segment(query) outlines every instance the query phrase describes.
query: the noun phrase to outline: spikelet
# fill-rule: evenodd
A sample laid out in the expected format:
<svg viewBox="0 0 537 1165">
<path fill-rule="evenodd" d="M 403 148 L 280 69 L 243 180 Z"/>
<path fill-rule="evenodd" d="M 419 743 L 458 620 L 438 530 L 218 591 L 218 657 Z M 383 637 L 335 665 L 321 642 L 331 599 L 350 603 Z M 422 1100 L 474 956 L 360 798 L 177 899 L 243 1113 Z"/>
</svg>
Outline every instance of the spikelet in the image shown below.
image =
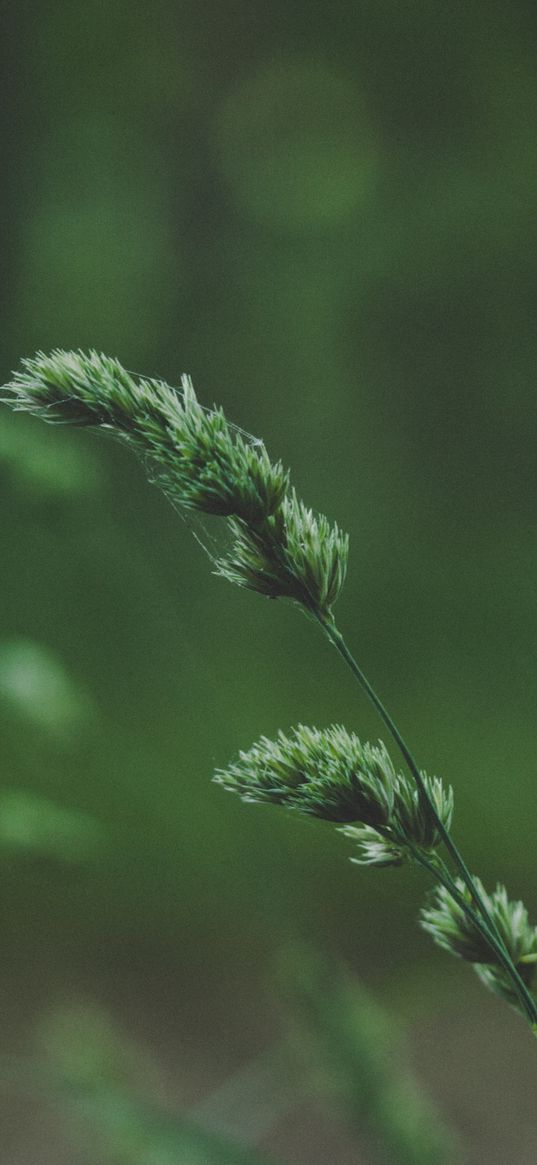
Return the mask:
<svg viewBox="0 0 537 1165">
<path fill-rule="evenodd" d="M 240 753 L 238 759 L 227 768 L 216 772 L 214 780 L 228 790 L 238 793 L 244 800 L 276 803 L 333 822 L 359 822 L 371 825 L 382 825 L 389 821 L 393 806 L 394 770 L 385 748 L 361 743 L 357 737 L 338 725 L 322 730 L 300 725 L 287 736 L 282 731 L 274 741 L 263 738 L 249 750 Z"/>
<path fill-rule="evenodd" d="M 132 376 L 118 360 L 99 353 L 55 350 L 49 356 L 41 352 L 22 362 L 22 368 L 3 389 L 0 399 L 16 410 L 29 412 L 48 421 L 102 429 L 114 434 L 143 458 L 152 479 L 179 508 L 227 518 L 231 549 L 215 562 L 217 575 L 272 598 L 289 598 L 321 617 L 327 616 L 345 581 L 349 538 L 323 516 L 314 516 L 290 486 L 289 475 L 280 462 L 271 462 L 263 443 L 229 424 L 222 410 L 201 407 L 189 377 L 183 376 L 180 392 L 162 381 Z"/>
</svg>

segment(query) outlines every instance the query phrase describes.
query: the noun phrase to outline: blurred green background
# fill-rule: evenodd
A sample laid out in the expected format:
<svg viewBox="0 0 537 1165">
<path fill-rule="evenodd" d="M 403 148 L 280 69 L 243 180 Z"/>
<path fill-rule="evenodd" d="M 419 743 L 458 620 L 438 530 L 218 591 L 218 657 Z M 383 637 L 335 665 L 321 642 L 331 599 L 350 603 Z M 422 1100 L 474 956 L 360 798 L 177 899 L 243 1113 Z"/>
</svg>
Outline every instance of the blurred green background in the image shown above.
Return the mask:
<svg viewBox="0 0 537 1165">
<path fill-rule="evenodd" d="M 187 370 L 204 402 L 222 404 L 231 420 L 264 437 L 271 454 L 289 464 L 301 495 L 351 533 L 350 575 L 338 609 L 339 622 L 428 770 L 456 784 L 456 834 L 472 867 L 490 884 L 499 876 L 535 915 L 537 556 L 535 446 L 537 103 L 534 4 L 372 1 L 319 3 L 233 0 L 34 4 L 21 0 L 3 15 L 1 377 L 38 348 L 96 346 L 136 370 L 177 382 Z M 5 1051 L 31 1054 L 43 1015 L 61 1001 L 85 998 L 106 1009 L 160 1064 L 175 1106 L 188 1111 L 287 1029 L 273 964 L 290 940 L 304 940 L 342 959 L 403 1022 L 420 1078 L 465 1143 L 468 1162 L 535 1161 L 534 1049 L 522 1023 L 479 987 L 470 970 L 434 951 L 415 921 L 424 886 L 412 872 L 361 871 L 349 864 L 350 847 L 334 831 L 224 796 L 209 778 L 237 749 L 300 721 L 322 725 L 337 720 L 375 740 L 380 726 L 315 628 L 290 607 L 237 591 L 216 578 L 189 530 L 123 449 L 87 434 L 50 428 L 3 410 L 0 417 L 0 656 L 2 953 L 0 990 Z M 299 1095 L 261 1142 L 291 1165 L 379 1161 Z M 95 1151 L 66 1144 L 62 1121 L 12 1095 L 5 1103 L 2 1162 L 100 1165 Z"/>
</svg>

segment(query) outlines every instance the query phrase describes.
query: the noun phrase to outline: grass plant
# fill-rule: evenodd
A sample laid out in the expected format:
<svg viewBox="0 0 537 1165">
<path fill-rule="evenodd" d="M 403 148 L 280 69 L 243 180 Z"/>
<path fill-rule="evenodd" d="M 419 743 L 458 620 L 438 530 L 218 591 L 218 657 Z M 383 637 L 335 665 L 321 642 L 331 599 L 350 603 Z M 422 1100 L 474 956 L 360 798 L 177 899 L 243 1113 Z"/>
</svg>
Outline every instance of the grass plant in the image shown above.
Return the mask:
<svg viewBox="0 0 537 1165">
<path fill-rule="evenodd" d="M 297 495 L 286 468 L 270 459 L 263 443 L 229 423 L 221 409 L 202 407 L 187 376 L 178 391 L 162 381 L 133 375 L 116 360 L 97 353 L 55 351 L 26 359 L 0 397 L 14 409 L 31 413 L 49 421 L 102 429 L 115 435 L 142 457 L 153 481 L 183 510 L 212 516 L 227 524 L 227 549 L 213 557 L 215 574 L 272 599 L 289 599 L 305 611 L 335 648 L 375 708 L 405 765 L 397 769 L 384 744 L 370 746 L 338 724 L 322 729 L 302 725 L 272 741 L 263 738 L 215 776 L 216 782 L 248 801 L 269 802 L 335 823 L 356 846 L 355 862 L 381 867 L 414 863 L 423 869 L 435 885 L 421 914 L 422 925 L 440 947 L 473 965 L 484 984 L 518 1010 L 537 1035 L 537 1003 L 532 987 L 537 959 L 537 929 L 530 924 L 523 903 L 510 901 L 503 885 L 489 893 L 468 867 L 452 836 L 453 793 L 439 778 L 428 776 L 419 766 L 398 727 L 349 648 L 332 612 L 346 576 L 349 544 L 347 535 L 322 515 L 314 514 Z"/>
</svg>

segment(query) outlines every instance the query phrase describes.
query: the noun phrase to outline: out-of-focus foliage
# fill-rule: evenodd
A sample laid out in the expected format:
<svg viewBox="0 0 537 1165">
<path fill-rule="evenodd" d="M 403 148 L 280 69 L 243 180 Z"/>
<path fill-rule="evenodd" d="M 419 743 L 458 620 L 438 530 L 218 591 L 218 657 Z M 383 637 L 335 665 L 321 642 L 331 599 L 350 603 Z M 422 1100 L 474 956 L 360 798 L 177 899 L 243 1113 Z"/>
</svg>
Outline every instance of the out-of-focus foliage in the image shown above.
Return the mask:
<svg viewBox="0 0 537 1165">
<path fill-rule="evenodd" d="M 256 220 L 286 232 L 308 232 L 345 223 L 373 197 L 375 188 L 376 148 L 358 86 L 350 71 L 332 66 L 320 56 L 298 56 L 274 60 L 250 75 L 242 76 L 223 101 L 217 119 L 218 156 L 222 173 L 239 205 Z"/>
<path fill-rule="evenodd" d="M 282 985 L 291 1007 L 295 1034 L 268 1047 L 253 1061 L 247 1064 L 192 1113 L 177 1116 L 157 1098 L 163 1087 L 162 1075 L 151 1056 L 117 1030 L 104 1010 L 89 1002 L 62 1005 L 49 1011 L 39 1026 L 40 1054 L 34 1062 L 0 1060 L 0 1086 L 34 1088 L 52 1103 L 60 1103 L 76 1140 L 84 1142 L 90 1130 L 98 1146 L 99 1160 L 135 1165 L 260 1165 L 270 1159 L 252 1147 L 288 1109 L 292 1114 L 308 1096 L 329 1096 L 334 1120 L 341 1121 L 341 1104 L 362 1138 L 369 1135 L 375 1146 L 375 1160 L 398 1165 L 453 1165 L 459 1158 L 453 1137 L 418 1089 L 405 1063 L 397 1053 L 392 1021 L 368 993 L 336 966 L 307 949 L 295 948 L 281 959 Z M 225 1132 L 241 1108 L 245 1111 L 237 1141 Z"/>
<path fill-rule="evenodd" d="M 298 491 L 351 536 L 349 570 L 338 617 L 365 668 L 401 722 L 421 763 L 456 789 L 456 836 L 486 885 L 502 880 L 534 915 L 535 736 L 537 600 L 535 437 L 535 233 L 537 88 L 533 50 L 535 11 L 528 3 L 332 3 L 156 1 L 152 6 L 23 0 L 6 10 L 2 43 L 1 384 L 23 356 L 39 349 L 93 347 L 117 355 L 127 368 L 175 383 L 188 371 L 202 400 L 222 405 L 230 419 L 265 439 L 270 456 L 290 466 Z M 245 742 L 296 723 L 341 723 L 364 739 L 377 740 L 380 728 L 310 624 L 294 611 L 224 586 L 180 519 L 120 447 L 11 415 L 0 418 L 0 641 L 5 653 L 0 682 L 1 790 L 37 837 L 62 835 L 49 810 L 84 815 L 109 839 L 92 861 L 29 861 L 26 846 L 3 848 L 2 966 L 6 1044 L 23 1041 L 44 998 L 83 986 L 146 1031 L 195 1089 L 224 1078 L 264 1044 L 273 1019 L 262 984 L 270 950 L 291 932 L 336 949 L 415 1019 L 414 1041 L 468 1141 L 471 1165 L 535 1157 L 534 1086 L 522 1024 L 490 1047 L 496 1007 L 412 927 L 423 887 L 404 871 L 384 874 L 350 866 L 340 840 L 316 822 L 301 827 L 284 815 L 252 812 L 209 782 Z M 337 1152 L 305 1121 L 281 1131 L 278 1153 L 316 1165 Z M 26 1111 L 5 1127 L 3 1152 L 9 1162 L 22 1156 L 30 1124 Z M 41 680 L 43 652 L 62 672 Z M 25 1155 L 43 1160 L 43 1137 Z"/>
<path fill-rule="evenodd" d="M 291 1003 L 302 1047 L 301 1053 L 318 1073 L 318 1088 L 328 1092 L 338 1111 L 355 1126 L 360 1136 L 369 1136 L 381 1161 L 397 1165 L 455 1165 L 461 1156 L 453 1134 L 412 1075 L 401 1054 L 399 1035 L 392 1016 L 382 1009 L 368 991 L 341 968 L 307 949 L 295 948 L 282 960 L 281 981 Z"/>
<path fill-rule="evenodd" d="M 51 734 L 61 737 L 77 736 L 94 714 L 92 702 L 65 671 L 61 664 L 51 651 L 37 643 L 22 639 L 0 642 L 0 698 L 21 720 L 36 724 Z"/>
<path fill-rule="evenodd" d="M 175 1117 L 150 1099 L 150 1093 L 155 1084 L 156 1072 L 151 1060 L 118 1034 L 104 1013 L 90 1004 L 59 1008 L 50 1014 L 42 1029 L 42 1041 L 47 1056 L 51 1099 L 62 1100 L 66 1114 L 70 1117 L 75 1137 L 83 1142 L 90 1136 L 97 1143 L 100 1161 L 116 1165 L 264 1165 L 277 1165 L 276 1160 L 200 1128 L 188 1118 Z"/>
<path fill-rule="evenodd" d="M 69 502 L 70 497 L 76 500 L 80 494 L 90 494 L 98 490 L 102 480 L 96 463 L 88 450 L 66 433 L 58 443 L 56 436 L 47 429 L 21 417 L 14 420 L 4 408 L 0 418 L 0 479 L 5 490 L 7 484 L 19 487 L 27 505 L 48 503 L 51 499 Z"/>
<path fill-rule="evenodd" d="M 47 799 L 20 791 L 8 793 L 0 795 L 0 852 L 17 853 L 21 855 L 41 856 L 71 863 L 77 863 L 101 857 L 106 843 L 106 835 L 99 822 L 88 815 L 54 804 Z"/>
</svg>

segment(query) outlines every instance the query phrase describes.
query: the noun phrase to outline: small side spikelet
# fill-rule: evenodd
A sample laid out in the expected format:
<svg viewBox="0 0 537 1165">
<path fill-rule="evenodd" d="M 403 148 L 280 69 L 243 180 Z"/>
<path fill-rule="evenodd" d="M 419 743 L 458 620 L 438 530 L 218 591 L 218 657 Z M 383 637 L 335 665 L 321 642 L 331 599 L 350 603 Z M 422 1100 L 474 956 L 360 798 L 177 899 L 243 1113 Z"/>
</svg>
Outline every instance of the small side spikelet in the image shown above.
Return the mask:
<svg viewBox="0 0 537 1165">
<path fill-rule="evenodd" d="M 436 824 L 428 807 L 413 782 L 403 773 L 397 773 L 394 782 L 394 797 L 392 814 L 389 822 L 380 832 L 372 828 L 351 826 L 345 828 L 341 831 L 359 846 L 359 857 L 350 859 L 357 864 L 379 866 L 398 866 L 407 860 L 412 860 L 414 849 L 429 852 L 438 846 L 441 840 Z M 451 786 L 446 789 L 438 777 L 431 778 L 423 771 L 421 776 L 428 795 L 446 829 L 449 829 L 452 820 L 454 801 Z"/>
<path fill-rule="evenodd" d="M 342 828 L 341 832 L 358 845 L 359 857 L 353 857 L 349 860 L 354 864 L 381 868 L 393 866 L 401 866 L 407 858 L 405 847 L 394 840 L 389 827 L 381 832 L 377 829 L 367 825 L 361 826 L 349 825 Z"/>
<path fill-rule="evenodd" d="M 429 904 L 421 911 L 421 924 L 439 946 L 458 957 L 476 965 L 476 970 L 481 980 L 492 990 L 506 999 L 515 1006 L 519 1004 L 519 997 L 514 992 L 511 979 L 507 976 L 495 953 L 458 903 L 454 899 L 446 888 L 440 886 L 432 893 Z M 487 894 L 479 879 L 475 876 L 474 881 L 489 910 L 509 955 L 526 985 L 531 986 L 537 960 L 537 929 L 529 923 L 527 910 L 521 901 L 510 901 L 504 886 L 498 884 L 493 894 Z M 471 897 L 463 882 L 458 880 L 457 887 L 465 901 L 471 906 Z"/>
<path fill-rule="evenodd" d="M 431 850 L 440 844 L 441 838 L 429 807 L 424 801 L 414 782 L 399 773 L 395 790 L 394 819 L 394 831 L 407 841 L 424 850 Z M 450 829 L 453 815 L 454 799 L 452 786 L 445 787 L 439 777 L 430 777 L 425 771 L 421 775 L 427 794 L 446 830 Z"/>
<path fill-rule="evenodd" d="M 382 745 L 377 747 L 361 743 L 358 738 L 339 726 L 321 730 L 300 725 L 288 736 L 280 732 L 275 742 L 262 737 L 249 751 L 240 753 L 237 761 L 216 773 L 214 780 L 228 790 L 238 793 L 244 800 L 282 804 L 304 813 L 336 822 L 358 821 L 370 825 L 387 823 L 392 812 L 394 771 L 389 756 Z"/>
<path fill-rule="evenodd" d="M 270 598 L 286 597 L 300 604 L 310 611 L 326 615 L 336 600 L 345 580 L 348 557 L 348 537 L 322 515 L 314 515 L 297 496 L 293 488 L 284 498 L 281 506 L 265 522 L 254 528 L 241 521 L 231 521 L 232 544 L 229 551 L 217 563 L 217 573 L 240 586 L 256 591 Z"/>
</svg>

